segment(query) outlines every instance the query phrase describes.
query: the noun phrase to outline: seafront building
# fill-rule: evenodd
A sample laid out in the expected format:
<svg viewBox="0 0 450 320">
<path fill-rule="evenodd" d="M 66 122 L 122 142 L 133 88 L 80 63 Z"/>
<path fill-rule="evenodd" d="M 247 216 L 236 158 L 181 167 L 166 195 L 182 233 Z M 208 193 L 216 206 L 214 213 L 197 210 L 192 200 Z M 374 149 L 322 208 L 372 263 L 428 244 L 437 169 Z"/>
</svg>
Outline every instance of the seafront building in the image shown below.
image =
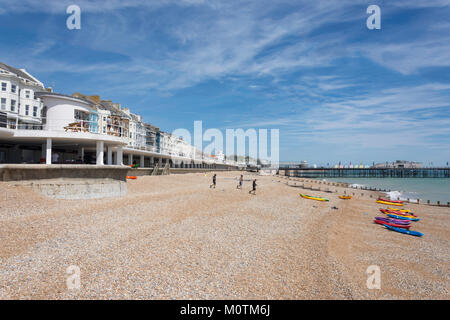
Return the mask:
<svg viewBox="0 0 450 320">
<path fill-rule="evenodd" d="M 205 154 L 179 137 L 167 132 L 162 131 L 154 125 L 144 122 L 142 116 L 131 112 L 129 108 L 122 106 L 109 100 L 103 100 L 97 95 L 88 96 L 81 93 L 67 95 L 56 93 L 23 69 L 19 69 L 0 63 L 0 163 L 67 163 L 133 165 L 144 167 L 164 166 L 190 168 L 214 168 L 221 165 L 239 166 L 237 162 L 228 160 L 221 153 L 219 157 Z"/>
</svg>

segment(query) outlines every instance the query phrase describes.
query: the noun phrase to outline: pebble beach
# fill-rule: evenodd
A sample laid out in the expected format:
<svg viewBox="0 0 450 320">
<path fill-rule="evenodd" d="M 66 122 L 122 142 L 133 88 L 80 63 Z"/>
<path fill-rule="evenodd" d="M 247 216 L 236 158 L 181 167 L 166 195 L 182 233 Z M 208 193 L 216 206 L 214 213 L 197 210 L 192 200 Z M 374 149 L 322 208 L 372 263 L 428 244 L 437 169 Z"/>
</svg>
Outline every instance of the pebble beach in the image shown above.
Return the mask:
<svg viewBox="0 0 450 320">
<path fill-rule="evenodd" d="M 357 192 L 351 200 L 340 200 L 337 195 L 356 191 L 342 187 L 332 186 L 333 192 L 303 190 L 294 180 L 278 176 L 260 176 L 255 173 L 244 173 L 243 190 L 236 188 L 240 172 L 217 172 L 217 188 L 210 188 L 213 172 L 162 176 L 146 176 L 127 182 L 128 191 L 125 197 L 82 201 L 49 199 L 27 187 L 0 182 L 0 299 L 450 299 L 450 208 L 413 204 L 406 205 L 422 219 L 411 228 L 425 234 L 420 238 L 390 231 L 372 222 L 374 217 L 383 215 L 378 209 L 387 207 L 374 202 L 379 193 L 372 191 Z M 380 267 L 381 289 L 367 289 L 367 268 L 373 265 Z M 69 266 L 77 266 L 80 271 L 80 288 L 68 289 Z M 329 198 L 329 202 L 301 199 L 299 192 Z M 249 194 L 252 179 L 258 179 L 256 195 Z"/>
</svg>

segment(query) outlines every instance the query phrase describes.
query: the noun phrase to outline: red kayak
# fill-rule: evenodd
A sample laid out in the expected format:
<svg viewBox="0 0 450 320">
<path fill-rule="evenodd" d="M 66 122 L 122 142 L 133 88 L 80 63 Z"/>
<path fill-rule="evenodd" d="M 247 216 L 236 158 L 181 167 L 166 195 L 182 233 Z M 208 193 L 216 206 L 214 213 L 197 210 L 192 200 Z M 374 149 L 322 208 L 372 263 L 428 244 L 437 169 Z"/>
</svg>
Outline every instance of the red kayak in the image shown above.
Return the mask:
<svg viewBox="0 0 450 320">
<path fill-rule="evenodd" d="M 379 220 L 374 220 L 375 223 L 383 225 L 388 225 L 394 227 L 405 229 L 408 229 L 409 231 L 410 225 L 400 225 Z"/>
<path fill-rule="evenodd" d="M 403 204 L 404 202 L 405 201 L 396 200 L 392 200 L 383 198 L 379 197 L 381 198 L 378 198 L 378 200 L 388 202 L 395 203 L 399 203 Z"/>
<path fill-rule="evenodd" d="M 411 213 L 405 213 L 400 211 L 396 211 L 385 209 L 379 209 L 382 213 L 387 214 L 393 214 L 401 216 L 411 216 L 418 217 L 415 214 Z"/>
</svg>

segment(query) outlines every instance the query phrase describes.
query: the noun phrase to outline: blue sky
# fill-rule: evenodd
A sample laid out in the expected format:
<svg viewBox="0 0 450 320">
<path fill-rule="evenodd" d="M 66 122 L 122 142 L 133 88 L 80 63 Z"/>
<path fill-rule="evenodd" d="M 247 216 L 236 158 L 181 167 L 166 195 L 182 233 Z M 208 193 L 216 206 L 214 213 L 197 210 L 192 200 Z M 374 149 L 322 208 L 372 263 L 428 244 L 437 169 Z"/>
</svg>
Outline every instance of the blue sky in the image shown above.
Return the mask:
<svg viewBox="0 0 450 320">
<path fill-rule="evenodd" d="M 367 163 L 404 159 L 444 165 L 450 157 L 450 0 L 430 0 L 386 1 L 374 0 L 286 1 L 282 0 L 228 1 L 205 0 L 105 1 L 72 0 L 34 1 L 29 0 L 13 1 L 0 0 L 0 61 L 16 67 L 25 68 L 57 92 L 69 94 L 77 91 L 115 101 L 143 115 L 145 120 L 167 131 L 182 127 L 192 130 L 194 120 L 202 120 L 204 128 L 280 128 L 280 159 L 286 161 L 304 160 L 318 164 L 342 162 Z M 82 30 L 67 30 L 66 25 L 66 7 L 71 4 L 78 4 L 82 11 Z M 382 16 L 381 30 L 366 29 L 367 7 L 373 4 L 380 5 Z"/>
</svg>

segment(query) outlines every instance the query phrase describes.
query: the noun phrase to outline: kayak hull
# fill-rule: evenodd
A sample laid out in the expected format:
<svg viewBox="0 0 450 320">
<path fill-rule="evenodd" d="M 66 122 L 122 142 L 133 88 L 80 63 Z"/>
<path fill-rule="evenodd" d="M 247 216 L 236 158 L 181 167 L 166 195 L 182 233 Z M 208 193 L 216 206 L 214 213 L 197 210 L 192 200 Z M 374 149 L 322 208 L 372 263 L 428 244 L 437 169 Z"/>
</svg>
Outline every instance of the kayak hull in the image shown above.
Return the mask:
<svg viewBox="0 0 450 320">
<path fill-rule="evenodd" d="M 307 199 L 313 200 L 320 201 L 328 202 L 330 200 L 325 198 L 319 197 L 315 197 L 302 194 L 300 194 L 301 197 Z"/>
<path fill-rule="evenodd" d="M 381 225 L 390 226 L 403 229 L 409 229 L 410 227 L 410 225 L 401 225 L 388 222 L 379 220 L 374 220 L 374 223 L 381 224 Z"/>
<path fill-rule="evenodd" d="M 378 198 L 378 200 L 388 202 L 395 203 L 399 203 L 403 204 L 404 202 L 405 201 L 397 200 L 392 200 L 383 198 L 379 197 L 381 198 Z"/>
<path fill-rule="evenodd" d="M 424 236 L 422 235 L 424 234 L 417 231 L 408 230 L 391 226 L 387 225 L 385 225 L 386 228 L 392 231 L 396 231 L 397 232 L 406 234 L 414 236 L 420 237 Z"/>
<path fill-rule="evenodd" d="M 404 220 L 413 221 L 420 221 L 420 219 L 416 218 L 412 218 L 401 216 L 396 215 L 392 214 L 386 214 L 390 217 L 396 219 Z"/>
<path fill-rule="evenodd" d="M 385 214 L 392 214 L 405 217 L 413 218 L 417 218 L 417 216 L 413 214 L 408 214 L 398 211 L 388 210 L 384 209 L 380 209 L 381 212 Z"/>
<path fill-rule="evenodd" d="M 406 209 L 392 208 L 388 208 L 388 210 L 399 211 L 405 213 L 411 213 L 411 210 L 410 209 Z"/>
<path fill-rule="evenodd" d="M 404 204 L 402 203 L 396 203 L 390 202 L 379 200 L 378 200 L 375 202 L 382 204 L 397 206 L 404 206 Z"/>
<path fill-rule="evenodd" d="M 383 221 L 396 224 L 403 225 L 410 225 L 411 221 L 405 220 L 396 219 L 392 218 L 379 217 L 375 217 L 375 220 Z"/>
</svg>

